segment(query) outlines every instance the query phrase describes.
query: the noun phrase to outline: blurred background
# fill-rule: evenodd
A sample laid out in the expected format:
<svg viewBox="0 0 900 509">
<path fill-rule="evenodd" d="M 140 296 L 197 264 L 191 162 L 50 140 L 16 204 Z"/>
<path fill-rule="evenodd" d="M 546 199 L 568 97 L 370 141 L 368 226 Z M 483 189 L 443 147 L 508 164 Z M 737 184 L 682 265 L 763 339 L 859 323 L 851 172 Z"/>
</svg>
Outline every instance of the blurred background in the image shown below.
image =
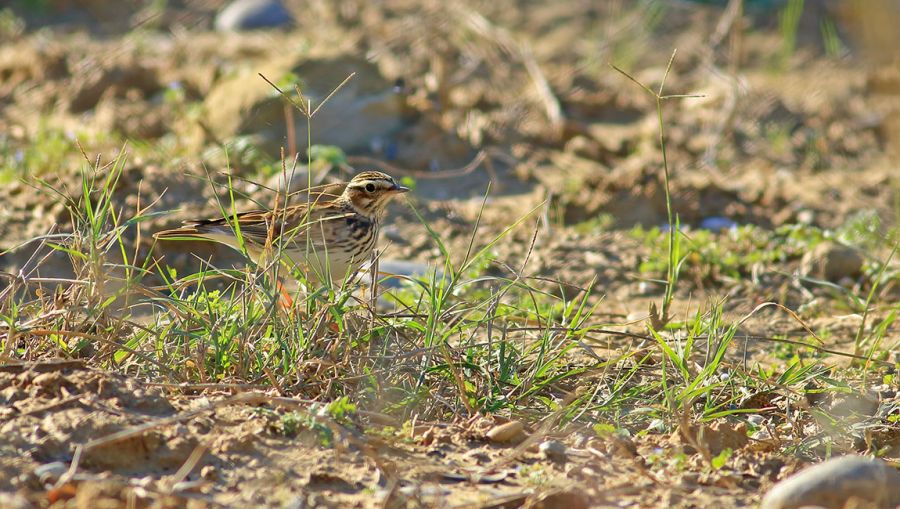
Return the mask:
<svg viewBox="0 0 900 509">
<path fill-rule="evenodd" d="M 900 2 L 893 0 L 552 1 L 268 0 L 6 0 L 0 8 L 0 251 L 71 224 L 61 195 L 80 192 L 81 170 L 93 166 L 102 173 L 117 157 L 126 169 L 114 193 L 120 208 L 133 214 L 152 204 L 152 212 L 172 211 L 143 223 L 144 234 L 128 233 L 137 251 L 150 250 L 149 232 L 218 212 L 226 175 L 233 175 L 240 208 L 268 206 L 284 183 L 282 168 L 294 168 L 292 187 L 343 179 L 360 169 L 382 169 L 414 186 L 413 203 L 448 239 L 466 241 L 489 181 L 492 187 L 482 224 L 498 230 L 539 205 L 544 227 L 572 234 L 660 227 L 667 222 L 656 98 L 634 81 L 658 91 L 672 53 L 677 50 L 663 93 L 695 95 L 661 101 L 675 209 L 684 228 L 719 230 L 745 225 L 773 228 L 790 223 L 833 228 L 856 220 L 878 236 L 897 224 L 900 122 Z M 387 233 L 395 257 L 428 261 L 435 251 L 409 208 L 399 203 Z M 228 257 L 215 246 L 181 243 L 166 248 L 168 264 L 191 264 L 191 254 Z M 34 252 L 24 249 L 0 256 L 3 271 L 19 269 Z M 527 246 L 505 246 L 510 257 Z"/>
</svg>

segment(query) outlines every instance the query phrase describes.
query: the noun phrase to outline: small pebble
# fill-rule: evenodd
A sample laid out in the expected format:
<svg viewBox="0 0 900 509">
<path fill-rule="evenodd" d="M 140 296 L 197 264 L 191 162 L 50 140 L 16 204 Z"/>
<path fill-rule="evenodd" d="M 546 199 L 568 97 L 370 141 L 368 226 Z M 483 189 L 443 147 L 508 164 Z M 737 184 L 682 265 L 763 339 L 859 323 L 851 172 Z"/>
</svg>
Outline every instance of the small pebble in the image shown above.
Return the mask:
<svg viewBox="0 0 900 509">
<path fill-rule="evenodd" d="M 771 435 L 767 429 L 759 429 L 751 434 L 751 438 L 758 441 L 772 439 Z"/>
<path fill-rule="evenodd" d="M 794 509 L 806 506 L 819 506 L 830 509 L 844 508 L 849 499 L 853 498 L 872 503 L 877 507 L 894 507 L 900 504 L 900 473 L 881 460 L 873 459 L 857 456 L 846 456 L 832 459 L 808 468 L 775 485 L 763 498 L 760 509 Z"/>
<path fill-rule="evenodd" d="M 717 232 L 724 230 L 735 228 L 738 226 L 736 222 L 724 217 L 713 216 L 713 217 L 704 218 L 699 224 L 699 228 Z"/>
<path fill-rule="evenodd" d="M 752 414 L 747 417 L 748 422 L 753 425 L 758 427 L 763 425 L 767 421 L 764 417 L 758 414 Z"/>
<path fill-rule="evenodd" d="M 215 466 L 210 465 L 206 465 L 201 468 L 200 473 L 200 477 L 208 481 L 215 481 L 219 479 L 219 475 L 218 471 Z"/>
<path fill-rule="evenodd" d="M 801 224 L 812 225 L 815 220 L 815 212 L 811 210 L 807 209 L 803 209 L 798 212 L 796 218 L 797 222 Z"/>
<path fill-rule="evenodd" d="M 852 285 L 853 278 L 862 273 L 864 258 L 858 249 L 829 241 L 821 243 L 805 254 L 801 260 L 801 271 L 803 275 L 835 282 L 848 278 Z"/>
<path fill-rule="evenodd" d="M 562 443 L 555 440 L 548 440 L 541 443 L 539 447 L 539 450 L 543 456 L 552 461 L 564 462 L 566 459 L 566 455 L 567 447 Z"/>
<path fill-rule="evenodd" d="M 215 22 L 216 29 L 220 31 L 235 31 L 272 28 L 288 25 L 292 23 L 293 19 L 290 13 L 279 0 L 235 0 L 223 9 L 217 16 Z"/>
<path fill-rule="evenodd" d="M 520 438 L 524 435 L 524 426 L 522 422 L 514 420 L 494 427 L 486 433 L 486 437 L 492 442 L 498 443 L 507 442 Z"/>
</svg>

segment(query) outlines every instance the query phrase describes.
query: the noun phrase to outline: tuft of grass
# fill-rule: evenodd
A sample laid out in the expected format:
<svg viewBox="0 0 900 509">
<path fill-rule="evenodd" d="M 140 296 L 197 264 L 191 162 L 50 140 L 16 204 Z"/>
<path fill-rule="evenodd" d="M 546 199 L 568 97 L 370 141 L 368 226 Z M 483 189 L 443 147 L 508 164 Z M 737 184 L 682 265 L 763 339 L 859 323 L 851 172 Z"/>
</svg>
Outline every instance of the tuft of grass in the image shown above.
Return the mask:
<svg viewBox="0 0 900 509">
<path fill-rule="evenodd" d="M 822 20 L 820 27 L 821 35 L 826 55 L 831 58 L 838 58 L 844 56 L 848 51 L 847 47 L 841 39 L 834 21 L 828 17 Z"/>
<path fill-rule="evenodd" d="M 794 55 L 796 50 L 798 29 L 804 8 L 804 0 L 788 0 L 786 6 L 779 12 L 779 31 L 781 35 L 781 46 L 779 51 L 777 64 L 779 68 L 783 70 L 787 68 L 790 60 Z"/>
<path fill-rule="evenodd" d="M 0 184 L 55 174 L 62 168 L 77 167 L 84 158 L 84 145 L 93 150 L 106 150 L 121 147 L 124 142 L 119 136 L 112 134 L 99 134 L 67 130 L 55 127 L 49 119 L 43 118 L 38 124 L 36 132 L 30 137 L 27 143 L 9 137 L 0 133 Z"/>
<path fill-rule="evenodd" d="M 69 156 L 76 154 L 76 149 L 71 137 L 61 130 L 49 128 L 48 126 L 42 126 L 38 133 L 34 136 L 34 143 L 24 146 L 15 145 L 7 137 L 0 137 L 0 183 L 7 183 L 33 175 L 39 175 L 51 169 L 63 166 Z"/>
<path fill-rule="evenodd" d="M 664 94 L 665 83 L 671 71 L 677 51 L 673 51 L 657 90 L 652 89 L 618 67 L 612 64 L 610 66 L 640 87 L 655 99 L 658 125 L 659 141 L 662 157 L 664 186 L 668 231 L 668 259 L 666 269 L 666 289 L 660 310 L 651 309 L 651 315 L 657 323 L 663 325 L 668 322 L 670 308 L 678 278 L 681 264 L 681 256 L 679 230 L 679 220 L 673 210 L 670 189 L 670 172 L 666 148 L 666 141 L 662 105 L 664 101 L 675 99 L 698 98 L 703 96 L 686 94 Z"/>
</svg>

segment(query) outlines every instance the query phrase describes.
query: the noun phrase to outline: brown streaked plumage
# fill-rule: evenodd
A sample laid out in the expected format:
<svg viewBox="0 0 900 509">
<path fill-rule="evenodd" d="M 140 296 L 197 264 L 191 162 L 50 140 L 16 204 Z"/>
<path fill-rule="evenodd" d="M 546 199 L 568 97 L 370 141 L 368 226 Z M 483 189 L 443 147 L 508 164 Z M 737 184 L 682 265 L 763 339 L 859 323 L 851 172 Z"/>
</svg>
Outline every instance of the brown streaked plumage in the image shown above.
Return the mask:
<svg viewBox="0 0 900 509">
<path fill-rule="evenodd" d="M 280 251 L 286 262 L 306 268 L 308 277 L 317 280 L 328 279 L 339 281 L 369 259 L 377 241 L 379 225 L 387 204 L 394 195 L 409 191 L 386 173 L 367 171 L 357 175 L 348 183 L 328 186 L 322 190 L 301 191 L 293 195 L 309 198 L 307 202 L 270 211 L 260 210 L 241 213 L 235 217 L 190 221 L 180 228 L 158 232 L 153 236 L 158 239 L 208 239 L 240 250 L 240 242 L 236 233 L 238 229 L 248 254 L 258 264 L 264 263 L 265 254 Z"/>
</svg>

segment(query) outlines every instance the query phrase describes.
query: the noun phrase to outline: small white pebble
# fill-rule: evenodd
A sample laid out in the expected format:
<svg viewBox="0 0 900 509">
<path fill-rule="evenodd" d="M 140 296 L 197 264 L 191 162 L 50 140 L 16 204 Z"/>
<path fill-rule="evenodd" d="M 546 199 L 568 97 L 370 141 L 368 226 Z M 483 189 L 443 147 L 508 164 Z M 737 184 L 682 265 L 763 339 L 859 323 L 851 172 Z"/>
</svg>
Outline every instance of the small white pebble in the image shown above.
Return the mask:
<svg viewBox="0 0 900 509">
<path fill-rule="evenodd" d="M 761 426 L 767 421 L 764 417 L 758 414 L 752 414 L 747 417 L 749 423 L 755 426 Z"/>
<path fill-rule="evenodd" d="M 768 430 L 766 429 L 761 429 L 751 434 L 751 438 L 755 440 L 767 440 L 772 438 Z"/>
<path fill-rule="evenodd" d="M 519 438 L 524 435 L 524 426 L 522 422 L 514 420 L 494 427 L 486 433 L 487 440 L 497 443 L 511 441 Z"/>
<path fill-rule="evenodd" d="M 541 443 L 538 450 L 547 458 L 553 461 L 564 461 L 566 458 L 566 446 L 561 442 L 554 440 L 548 440 Z"/>
</svg>

